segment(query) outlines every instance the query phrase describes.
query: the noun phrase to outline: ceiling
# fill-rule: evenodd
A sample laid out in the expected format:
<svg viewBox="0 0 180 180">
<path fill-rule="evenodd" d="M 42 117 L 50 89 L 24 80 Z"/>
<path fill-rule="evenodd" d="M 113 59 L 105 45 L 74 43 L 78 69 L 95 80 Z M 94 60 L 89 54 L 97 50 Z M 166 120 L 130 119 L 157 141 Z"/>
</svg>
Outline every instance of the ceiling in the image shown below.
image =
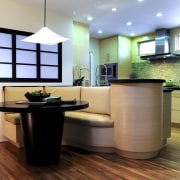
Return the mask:
<svg viewBox="0 0 180 180">
<path fill-rule="evenodd" d="M 96 38 L 102 38 L 111 36 L 119 34 L 121 35 L 132 36 L 131 33 L 134 33 L 134 37 L 140 35 L 155 31 L 155 29 L 164 28 L 174 28 L 180 26 L 180 0 L 144 0 L 140 2 L 137 0 L 47 0 L 47 9 L 52 10 L 71 17 L 78 22 L 89 24 L 90 30 L 90 36 Z M 22 3 L 26 3 L 30 5 L 42 7 L 43 8 L 44 4 L 44 0 L 12 0 L 17 1 Z M 157 17 L 156 15 L 159 11 L 163 14 L 161 17 Z M 86 17 L 90 16 L 94 19 L 92 21 L 88 21 Z M 99 29 L 103 31 L 103 34 L 98 34 Z M 129 26 L 126 23 L 130 21 L 133 24 Z M 117 8 L 117 10 L 113 12 L 111 8 Z"/>
</svg>

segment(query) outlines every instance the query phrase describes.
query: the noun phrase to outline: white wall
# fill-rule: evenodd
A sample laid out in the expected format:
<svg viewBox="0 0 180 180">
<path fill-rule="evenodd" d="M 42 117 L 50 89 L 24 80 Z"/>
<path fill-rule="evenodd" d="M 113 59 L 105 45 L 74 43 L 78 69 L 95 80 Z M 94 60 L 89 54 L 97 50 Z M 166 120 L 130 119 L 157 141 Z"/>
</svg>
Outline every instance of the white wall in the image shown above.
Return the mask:
<svg viewBox="0 0 180 180">
<path fill-rule="evenodd" d="M 99 50 L 99 40 L 97 39 L 91 38 L 90 41 L 90 51 L 93 55 L 93 61 L 92 65 L 93 67 L 91 69 L 91 78 L 92 76 L 91 81 L 91 85 L 93 86 L 98 84 L 95 83 L 97 83 L 96 81 L 98 77 L 99 73 L 95 71 L 98 69 L 97 68 L 100 63 Z"/>
<path fill-rule="evenodd" d="M 28 5 L 14 2 L 13 0 L 0 0 L 0 26 L 1 28 L 5 28 L 24 31 L 31 32 L 35 32 L 39 30 L 43 25 L 44 21 L 43 19 L 44 15 L 43 8 L 38 8 Z M 47 11 L 46 16 L 47 21 L 46 22 L 46 26 L 53 31 L 66 37 L 70 39 L 69 40 L 63 43 L 62 52 L 62 63 L 63 67 L 62 78 L 62 83 L 53 83 L 53 85 L 72 85 L 72 31 L 73 23 L 71 18 L 69 17 L 63 16 L 55 12 L 53 12 Z M 2 86 L 5 85 L 34 85 L 34 83 L 1 83 L 0 81 L 0 101 L 2 101 Z M 2 117 L 0 113 L 0 141 L 3 140 L 2 134 L 1 121 Z M 52 83 L 36 83 L 36 85 L 52 85 Z"/>
</svg>

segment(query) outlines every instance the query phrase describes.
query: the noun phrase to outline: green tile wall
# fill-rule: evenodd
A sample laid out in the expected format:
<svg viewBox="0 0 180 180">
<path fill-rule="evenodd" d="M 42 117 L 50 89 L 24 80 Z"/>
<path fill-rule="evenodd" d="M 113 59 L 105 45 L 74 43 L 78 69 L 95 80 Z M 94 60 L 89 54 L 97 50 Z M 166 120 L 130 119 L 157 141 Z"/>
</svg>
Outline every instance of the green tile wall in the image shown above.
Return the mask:
<svg viewBox="0 0 180 180">
<path fill-rule="evenodd" d="M 170 60 L 163 61 L 165 60 L 151 61 L 153 62 L 147 61 L 141 61 L 133 62 L 132 65 L 132 72 L 136 73 L 137 77 L 135 78 L 147 78 L 160 79 L 164 79 L 167 81 L 172 81 L 176 83 L 176 85 L 180 86 L 180 59 L 178 60 L 174 60 L 170 59 Z"/>
</svg>

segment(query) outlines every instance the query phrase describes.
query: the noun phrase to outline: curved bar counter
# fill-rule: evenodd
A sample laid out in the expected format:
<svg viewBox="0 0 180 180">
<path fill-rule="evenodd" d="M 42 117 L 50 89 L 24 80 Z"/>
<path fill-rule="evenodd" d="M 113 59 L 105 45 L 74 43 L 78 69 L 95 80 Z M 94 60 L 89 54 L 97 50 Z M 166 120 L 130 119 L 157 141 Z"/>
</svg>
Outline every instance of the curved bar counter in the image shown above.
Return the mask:
<svg viewBox="0 0 180 180">
<path fill-rule="evenodd" d="M 158 152 L 162 147 L 162 134 L 163 128 L 162 124 L 163 112 L 163 84 L 164 80 L 158 79 L 124 79 L 120 80 L 111 80 L 111 105 L 112 119 L 114 119 L 114 141 L 116 153 L 122 156 L 135 159 L 148 159 L 157 156 Z"/>
</svg>

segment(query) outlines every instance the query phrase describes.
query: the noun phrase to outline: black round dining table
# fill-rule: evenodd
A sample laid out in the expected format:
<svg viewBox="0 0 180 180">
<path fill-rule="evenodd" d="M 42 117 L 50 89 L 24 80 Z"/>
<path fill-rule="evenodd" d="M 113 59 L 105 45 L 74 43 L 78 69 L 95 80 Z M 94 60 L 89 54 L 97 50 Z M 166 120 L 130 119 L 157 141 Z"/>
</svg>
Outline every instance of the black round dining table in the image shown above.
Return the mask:
<svg viewBox="0 0 180 180">
<path fill-rule="evenodd" d="M 27 163 L 31 165 L 41 166 L 42 165 L 49 165 L 58 163 L 60 159 L 61 143 L 63 131 L 64 121 L 64 117 L 65 111 L 70 111 L 79 110 L 85 108 L 89 106 L 88 102 L 77 101 L 77 102 L 72 104 L 68 103 L 58 104 L 49 104 L 45 102 L 24 102 L 19 101 L 17 102 L 0 102 L 0 111 L 5 112 L 13 112 L 20 113 L 20 117 L 23 133 L 24 144 L 26 159 Z"/>
</svg>

